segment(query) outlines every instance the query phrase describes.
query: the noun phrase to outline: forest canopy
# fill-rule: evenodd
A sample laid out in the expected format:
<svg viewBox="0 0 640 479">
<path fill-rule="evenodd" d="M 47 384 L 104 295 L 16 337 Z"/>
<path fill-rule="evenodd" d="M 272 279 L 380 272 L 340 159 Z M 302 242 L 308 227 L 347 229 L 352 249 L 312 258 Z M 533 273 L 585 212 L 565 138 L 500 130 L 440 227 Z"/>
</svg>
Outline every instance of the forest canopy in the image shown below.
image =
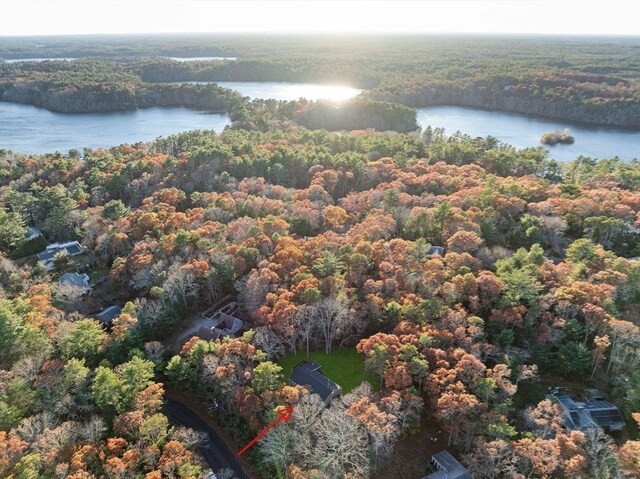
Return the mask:
<svg viewBox="0 0 640 479">
<path fill-rule="evenodd" d="M 58 111 L 83 111 L 80 106 L 62 108 L 55 103 L 13 92 L 7 97 L 8 87 L 16 87 L 27 79 L 52 95 L 53 87 L 76 88 L 87 83 L 98 84 L 112 95 L 97 111 L 132 108 L 131 92 L 144 83 L 147 90 L 155 89 L 149 84 L 190 81 L 283 81 L 345 84 L 369 90 L 365 95 L 373 99 L 416 107 L 449 104 L 517 112 L 588 123 L 636 128 L 640 127 L 640 86 L 638 82 L 640 43 L 634 38 L 620 38 L 604 42 L 583 37 L 569 38 L 443 36 L 349 37 L 299 37 L 225 36 L 206 35 L 189 37 L 143 37 L 128 45 L 129 38 L 74 37 L 38 38 L 6 38 L 0 48 L 0 56 L 5 58 L 56 57 L 99 57 L 103 59 L 90 68 L 82 62 L 25 62 L 0 64 L 0 88 L 4 84 L 5 100 L 31 103 Z M 216 56 L 236 58 L 224 61 L 171 61 L 170 56 Z M 203 108 L 210 108 L 206 101 L 201 100 Z M 164 104 L 158 98 L 154 104 Z M 113 98 L 123 94 L 125 99 Z"/>
<path fill-rule="evenodd" d="M 251 453 L 251 462 L 267 477 L 370 477 L 380 473 L 401 447 L 401 438 L 425 428 L 440 428 L 475 477 L 613 477 L 621 471 L 632 477 L 637 469 L 637 427 L 640 348 L 640 206 L 640 163 L 580 158 L 566 166 L 550 160 L 543 148 L 516 149 L 491 138 L 445 137 L 440 129 L 405 135 L 364 130 L 339 133 L 308 129 L 258 131 L 238 129 L 222 132 L 192 131 L 144 144 L 34 156 L 3 152 L 0 161 L 0 427 L 1 473 L 11 477 L 200 477 L 204 466 L 194 451 L 199 438 L 170 424 L 160 410 L 165 387 L 216 400 L 218 418 L 240 444 L 273 419 L 276 406 L 295 405 L 291 426 L 277 429 Z M 325 408 L 304 386 L 290 386 L 278 363 L 285 353 L 308 349 L 327 353 L 342 348 L 354 348 L 377 387 L 364 383 Z M 598 387 L 617 403 L 626 419 L 628 437 L 613 440 L 604 434 L 565 430 L 558 421 L 558 407 L 544 397 L 544 386 L 564 382 Z M 213 341 L 192 337 L 176 352 L 162 344 L 192 316 L 228 296 L 236 298 L 248 328 L 239 337 Z M 78 240 L 88 250 L 82 257 L 56 257 L 53 271 L 44 271 L 28 244 L 27 227 L 37 227 L 49 242 Z M 63 272 L 88 272 L 94 289 L 90 297 L 63 287 L 57 280 Z M 105 331 L 92 315 L 111 304 L 123 305 L 122 315 Z"/>
</svg>

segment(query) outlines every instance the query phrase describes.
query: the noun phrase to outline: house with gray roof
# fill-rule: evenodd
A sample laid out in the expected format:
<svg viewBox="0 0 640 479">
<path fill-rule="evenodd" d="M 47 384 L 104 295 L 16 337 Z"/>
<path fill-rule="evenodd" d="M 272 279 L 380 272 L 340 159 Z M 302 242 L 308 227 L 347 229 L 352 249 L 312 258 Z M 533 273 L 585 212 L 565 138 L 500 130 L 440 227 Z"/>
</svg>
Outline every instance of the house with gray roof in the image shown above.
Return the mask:
<svg viewBox="0 0 640 479">
<path fill-rule="evenodd" d="M 225 337 L 233 337 L 242 329 L 244 322 L 237 317 L 222 311 L 218 311 L 212 316 L 210 325 L 200 327 L 196 334 L 200 338 L 208 341 L 212 340 L 221 339 Z"/>
<path fill-rule="evenodd" d="M 120 316 L 121 312 L 121 308 L 117 306 L 111 306 L 106 308 L 97 314 L 96 317 L 99 321 L 106 325 L 110 325 L 114 319 Z"/>
<path fill-rule="evenodd" d="M 318 394 L 327 406 L 332 400 L 332 399 L 341 395 L 341 387 L 337 384 L 328 378 L 320 371 L 321 365 L 316 362 L 303 360 L 294 367 L 289 381 L 293 385 L 307 386 L 312 393 Z"/>
<path fill-rule="evenodd" d="M 421 479 L 473 479 L 473 477 L 469 471 L 461 464 L 447 451 L 442 451 L 432 455 L 429 466 L 432 472 Z"/>
<path fill-rule="evenodd" d="M 202 326 L 198 330 L 196 334 L 198 337 L 206 341 L 214 341 L 218 339 L 222 339 L 225 337 L 229 336 L 222 331 L 216 328 Z"/>
<path fill-rule="evenodd" d="M 443 257 L 445 254 L 445 248 L 440 246 L 431 246 L 428 252 L 428 255 L 435 256 L 439 256 Z"/>
<path fill-rule="evenodd" d="M 244 322 L 240 319 L 224 312 L 219 312 L 214 315 L 212 319 L 215 323 L 213 327 L 222 330 L 223 333 L 227 335 L 234 335 L 238 333 L 243 326 Z"/>
<path fill-rule="evenodd" d="M 550 388 L 550 393 L 546 396 L 558 403 L 564 415 L 564 427 L 569 430 L 579 430 L 584 431 L 589 429 L 598 428 L 608 429 L 612 431 L 618 431 L 624 428 L 625 423 L 617 407 L 606 400 L 598 390 L 594 389 L 589 389 L 585 391 L 587 397 L 582 401 L 575 400 L 564 392 L 564 388 Z"/>
<path fill-rule="evenodd" d="M 53 262 L 55 255 L 61 252 L 70 256 L 76 256 L 85 252 L 87 250 L 77 241 L 70 241 L 72 242 L 60 243 L 53 243 L 47 246 L 45 250 L 37 254 L 38 259 L 44 266 L 46 271 L 50 271 L 54 269 L 54 262 Z"/>
<path fill-rule="evenodd" d="M 65 285 L 70 285 L 87 288 L 90 288 L 89 277 L 86 273 L 81 273 L 82 274 L 75 272 L 71 273 L 65 273 L 61 275 L 59 279 L 59 283 Z"/>
</svg>

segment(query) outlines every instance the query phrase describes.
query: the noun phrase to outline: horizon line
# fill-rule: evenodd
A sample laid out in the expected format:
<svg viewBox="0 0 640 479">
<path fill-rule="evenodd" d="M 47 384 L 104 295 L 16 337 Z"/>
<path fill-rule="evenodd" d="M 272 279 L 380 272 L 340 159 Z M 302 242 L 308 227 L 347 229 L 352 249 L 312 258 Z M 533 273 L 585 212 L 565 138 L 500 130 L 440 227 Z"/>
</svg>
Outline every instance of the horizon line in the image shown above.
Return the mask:
<svg viewBox="0 0 640 479">
<path fill-rule="evenodd" d="M 386 32 L 366 31 L 278 31 L 243 31 L 228 31 L 216 32 L 206 31 L 190 32 L 186 31 L 172 32 L 142 32 L 138 31 L 126 32 L 72 33 L 17 34 L 8 35 L 0 33 L 0 38 L 29 38 L 46 37 L 115 36 L 113 37 L 132 35 L 138 36 L 151 35 L 184 35 L 188 36 L 205 35 L 263 35 L 286 36 L 311 36 L 315 35 L 338 36 L 344 35 L 355 36 L 373 36 L 377 37 L 392 36 L 512 36 L 544 36 L 549 37 L 553 36 L 574 37 L 615 37 L 640 38 L 640 33 L 596 33 L 556 32 L 500 32 L 438 31 L 429 32 L 421 31 L 390 31 Z"/>
</svg>

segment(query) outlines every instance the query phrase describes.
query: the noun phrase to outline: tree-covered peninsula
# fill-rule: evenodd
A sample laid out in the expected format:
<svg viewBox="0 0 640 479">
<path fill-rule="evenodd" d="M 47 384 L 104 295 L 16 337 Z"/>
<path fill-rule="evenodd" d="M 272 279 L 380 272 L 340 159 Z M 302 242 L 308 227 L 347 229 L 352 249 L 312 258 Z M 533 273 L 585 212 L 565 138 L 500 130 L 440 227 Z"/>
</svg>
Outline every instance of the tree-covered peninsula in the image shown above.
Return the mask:
<svg viewBox="0 0 640 479">
<path fill-rule="evenodd" d="M 348 84 L 370 90 L 366 95 L 373 99 L 399 103 L 413 108 L 434 105 L 456 105 L 508 111 L 571 121 L 632 128 L 640 128 L 640 86 L 638 82 L 640 43 L 634 38 L 613 38 L 605 42 L 584 38 L 564 38 L 444 36 L 371 37 L 309 36 L 301 39 L 287 36 L 268 37 L 256 35 L 234 36 L 197 35 L 186 37 L 155 36 L 130 38 L 83 37 L 82 41 L 76 38 L 7 38 L 0 48 L 0 56 L 7 58 L 42 56 L 100 57 L 118 60 L 117 64 L 96 68 L 82 75 L 82 81 L 104 69 L 97 83 L 113 96 L 124 95 L 122 100 L 112 98 L 103 103 L 87 100 L 85 108 L 116 108 L 171 102 L 167 97 L 132 102 L 131 90 L 136 83 L 159 83 L 189 81 L 286 81 Z M 60 107 L 58 100 L 45 99 L 60 94 L 49 86 L 73 87 L 78 80 L 55 72 L 82 69 L 70 62 L 3 64 L 0 76 L 8 100 L 16 99 L 53 108 Z M 25 74 L 31 81 L 39 78 L 47 83 L 33 86 L 47 92 L 32 96 L 20 91 Z M 235 58 L 231 60 L 181 62 L 170 60 L 169 56 L 208 56 Z M 202 109 L 212 104 L 195 94 L 202 102 Z M 82 105 L 75 105 L 71 111 L 81 111 Z M 185 107 L 194 104 L 185 100 Z"/>
</svg>

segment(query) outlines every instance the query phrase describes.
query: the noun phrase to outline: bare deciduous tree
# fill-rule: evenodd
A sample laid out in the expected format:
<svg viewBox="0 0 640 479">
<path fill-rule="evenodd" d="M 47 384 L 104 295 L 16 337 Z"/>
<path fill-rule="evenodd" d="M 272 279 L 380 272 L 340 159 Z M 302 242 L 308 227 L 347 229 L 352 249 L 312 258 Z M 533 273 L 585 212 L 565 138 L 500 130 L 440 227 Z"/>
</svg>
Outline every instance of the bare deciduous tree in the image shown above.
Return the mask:
<svg viewBox="0 0 640 479">
<path fill-rule="evenodd" d="M 364 382 L 357 387 L 352 390 L 348 393 L 343 395 L 341 399 L 342 403 L 345 408 L 349 408 L 352 404 L 359 400 L 363 398 L 372 398 L 373 391 L 370 383 Z"/>
<path fill-rule="evenodd" d="M 369 447 L 367 431 L 358 420 L 347 414 L 338 401 L 330 408 L 326 408 L 317 395 L 310 395 L 303 398 L 295 407 L 293 417 L 286 431 L 280 431 L 278 436 L 266 439 L 263 447 L 271 456 L 273 461 L 280 466 L 294 463 L 308 469 L 317 469 L 323 471 L 330 477 L 364 478 L 369 476 Z"/>
<path fill-rule="evenodd" d="M 181 299 L 186 309 L 188 306 L 187 299 L 196 297 L 199 289 L 196 279 L 195 274 L 192 269 L 183 268 L 177 263 L 171 266 L 167 274 L 167 278 L 162 286 L 168 297 L 174 301 Z"/>
<path fill-rule="evenodd" d="M 488 441 L 482 437 L 476 440 L 473 451 L 464 456 L 464 461 L 474 475 L 474 477 L 479 477 L 487 479 L 496 479 L 500 477 L 518 477 L 515 468 L 515 456 L 512 444 L 506 440 L 498 439 L 492 441 Z"/>
<path fill-rule="evenodd" d="M 77 308 L 83 296 L 87 294 L 90 290 L 89 288 L 71 284 L 66 284 L 54 283 L 51 287 L 55 300 L 71 308 Z"/>
<path fill-rule="evenodd" d="M 144 298 L 138 298 L 133 302 L 136 308 L 139 325 L 152 329 L 158 325 L 159 325 L 164 306 L 160 300 L 156 300 Z"/>
<path fill-rule="evenodd" d="M 78 434 L 80 438 L 90 443 L 97 443 L 101 439 L 103 434 L 106 429 L 106 425 L 104 420 L 101 416 L 93 415 L 88 421 L 84 423 L 79 427 Z"/>
<path fill-rule="evenodd" d="M 264 352 L 269 360 L 278 359 L 285 355 L 285 346 L 283 341 L 273 329 L 265 326 L 261 326 L 254 329 L 253 344 Z"/>
<path fill-rule="evenodd" d="M 170 439 L 175 440 L 179 442 L 189 449 L 193 450 L 197 447 L 205 444 L 208 440 L 207 434 L 201 431 L 196 431 L 186 427 L 179 426 L 174 428 L 173 428 L 170 434 Z"/>
<path fill-rule="evenodd" d="M 45 411 L 36 415 L 23 419 L 20 423 L 13 431 L 22 439 L 30 443 L 34 442 L 45 430 L 55 427 L 56 423 L 55 417 L 49 412 Z"/>
<path fill-rule="evenodd" d="M 293 324 L 294 330 L 298 333 L 294 339 L 294 343 L 292 348 L 295 353 L 295 344 L 299 338 L 301 340 L 305 343 L 307 357 L 309 357 L 309 349 L 311 340 L 313 339 L 315 327 L 313 320 L 313 307 L 305 306 L 300 306 L 293 318 Z"/>
<path fill-rule="evenodd" d="M 40 370 L 47 357 L 43 354 L 37 354 L 37 355 L 26 357 L 16 362 L 11 369 L 15 375 L 24 379 L 29 382 L 35 381 L 39 374 Z"/>
<path fill-rule="evenodd" d="M 366 430 L 357 420 L 337 408 L 324 410 L 321 420 L 317 424 L 317 432 L 316 453 L 313 457 L 313 466 L 325 471 L 332 477 L 342 477 L 349 473 L 355 478 L 367 478 L 369 473 L 368 440 Z"/>
<path fill-rule="evenodd" d="M 568 223 L 563 218 L 556 216 L 540 216 L 540 220 L 542 227 L 543 241 L 556 251 L 561 251 L 565 245 L 566 239 L 564 235 L 568 227 Z"/>
<path fill-rule="evenodd" d="M 52 429 L 45 429 L 38 437 L 36 441 L 30 447 L 36 452 L 43 454 L 52 450 L 60 449 L 76 441 L 78 435 L 79 423 L 72 421 L 67 421 Z"/>
<path fill-rule="evenodd" d="M 228 468 L 218 470 L 215 474 L 217 479 L 237 479 L 237 476 L 235 476 L 235 472 L 232 469 Z"/>
<path fill-rule="evenodd" d="M 158 341 L 153 341 L 145 343 L 144 347 L 146 355 L 148 359 L 154 362 L 160 361 L 165 350 L 164 346 Z"/>
<path fill-rule="evenodd" d="M 585 440 L 583 444 L 585 455 L 588 461 L 588 469 L 592 476 L 601 479 L 616 479 L 620 476 L 618 462 L 616 458 L 614 441 L 600 428 L 592 428 L 585 432 Z"/>
<path fill-rule="evenodd" d="M 207 354 L 203 359 L 201 371 L 200 376 L 204 381 L 211 384 L 215 383 L 216 379 L 216 372 L 221 363 L 219 358 L 213 354 Z"/>
<path fill-rule="evenodd" d="M 609 320 L 611 344 L 610 358 L 607 370 L 607 374 L 612 368 L 617 372 L 624 370 L 632 370 L 640 364 L 640 327 L 628 321 L 618 320 Z"/>
<path fill-rule="evenodd" d="M 273 465 L 279 470 L 284 470 L 294 461 L 295 455 L 295 444 L 296 436 L 291 428 L 285 426 L 275 428 L 263 439 L 260 442 L 261 451 L 265 460 L 269 463 Z"/>
<path fill-rule="evenodd" d="M 261 267 L 254 270 L 247 276 L 246 280 L 236 282 L 236 287 L 239 297 L 239 303 L 250 312 L 254 312 L 263 305 L 266 297 L 268 293 L 274 291 L 274 286 L 277 280 L 277 276 L 274 272 L 270 271 L 268 267 Z"/>
<path fill-rule="evenodd" d="M 346 328 L 346 324 L 348 320 L 347 309 L 343 302 L 335 298 L 322 298 L 312 305 L 313 310 L 312 315 L 312 319 L 325 343 L 325 352 L 330 355 L 333 343 Z"/>
</svg>

